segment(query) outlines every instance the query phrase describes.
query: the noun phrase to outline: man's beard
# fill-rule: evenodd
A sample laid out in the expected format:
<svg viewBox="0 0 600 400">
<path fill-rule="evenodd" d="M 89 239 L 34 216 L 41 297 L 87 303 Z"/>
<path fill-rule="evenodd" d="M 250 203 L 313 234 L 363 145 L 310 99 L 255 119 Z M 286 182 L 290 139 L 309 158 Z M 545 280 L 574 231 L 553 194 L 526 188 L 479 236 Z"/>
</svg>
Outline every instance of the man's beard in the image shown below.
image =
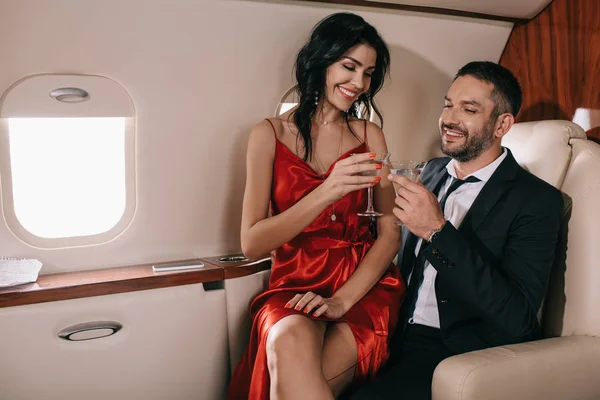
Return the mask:
<svg viewBox="0 0 600 400">
<path fill-rule="evenodd" d="M 490 120 L 482 129 L 481 131 L 474 135 L 469 134 L 464 144 L 460 147 L 456 149 L 446 149 L 445 150 L 443 140 L 440 145 L 440 148 L 443 153 L 459 162 L 468 162 L 474 160 L 493 145 L 494 141 L 494 137 L 493 132 L 495 124 Z M 453 130 L 464 132 L 455 125 L 442 124 L 442 129 Z"/>
</svg>

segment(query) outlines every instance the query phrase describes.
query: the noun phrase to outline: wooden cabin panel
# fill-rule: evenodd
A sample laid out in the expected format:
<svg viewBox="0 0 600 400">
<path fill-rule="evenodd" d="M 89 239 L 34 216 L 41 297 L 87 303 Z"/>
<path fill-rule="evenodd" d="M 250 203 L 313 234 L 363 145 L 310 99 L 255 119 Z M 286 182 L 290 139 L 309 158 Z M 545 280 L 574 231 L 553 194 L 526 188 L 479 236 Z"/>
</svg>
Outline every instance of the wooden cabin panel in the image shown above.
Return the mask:
<svg viewBox="0 0 600 400">
<path fill-rule="evenodd" d="M 523 109 L 517 121 L 533 121 L 551 119 L 562 119 L 571 120 L 581 125 L 590 138 L 600 139 L 600 25 L 598 21 L 600 14 L 600 3 L 596 0 L 554 0 L 552 4 L 536 18 L 525 25 L 514 28 L 500 62 L 515 73 L 523 86 L 524 96 Z"/>
</svg>

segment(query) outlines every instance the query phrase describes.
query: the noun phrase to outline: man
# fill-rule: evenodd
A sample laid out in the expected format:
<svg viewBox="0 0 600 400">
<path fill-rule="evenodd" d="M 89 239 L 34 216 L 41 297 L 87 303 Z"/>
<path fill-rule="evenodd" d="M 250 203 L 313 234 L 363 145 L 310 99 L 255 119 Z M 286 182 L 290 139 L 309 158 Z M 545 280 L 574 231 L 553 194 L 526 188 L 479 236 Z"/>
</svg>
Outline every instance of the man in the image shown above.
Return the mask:
<svg viewBox="0 0 600 400">
<path fill-rule="evenodd" d="M 406 228 L 398 263 L 408 286 L 396 333 L 392 339 L 390 360 L 378 378 L 353 397 L 357 399 L 430 399 L 433 373 L 440 361 L 453 355 L 490 347 L 539 339 L 541 334 L 537 314 L 547 289 L 562 214 L 563 200 L 559 191 L 519 167 L 509 150 L 501 146 L 501 138 L 509 131 L 521 106 L 522 96 L 520 85 L 512 73 L 500 65 L 489 62 L 471 62 L 459 70 L 447 94 L 439 123 L 442 151 L 449 157 L 430 160 L 423 172 L 419 184 L 399 176 L 389 176 L 399 187 L 394 213 Z"/>
</svg>

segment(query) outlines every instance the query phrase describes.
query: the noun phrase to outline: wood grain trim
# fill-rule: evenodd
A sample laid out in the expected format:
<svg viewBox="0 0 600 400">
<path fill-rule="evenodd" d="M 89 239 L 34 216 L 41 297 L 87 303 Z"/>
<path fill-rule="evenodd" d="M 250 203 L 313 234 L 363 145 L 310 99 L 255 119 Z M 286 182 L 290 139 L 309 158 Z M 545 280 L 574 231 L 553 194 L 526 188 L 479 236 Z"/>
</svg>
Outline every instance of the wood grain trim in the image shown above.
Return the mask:
<svg viewBox="0 0 600 400">
<path fill-rule="evenodd" d="M 86 271 L 41 275 L 35 283 L 0 289 L 0 308 L 39 303 L 97 296 L 192 284 L 224 280 L 224 269 L 207 262 L 204 269 L 175 272 L 168 272 L 154 273 L 151 266 L 164 263 L 151 264 Z M 196 261 L 200 259 L 180 260 L 183 261 Z"/>
<path fill-rule="evenodd" d="M 598 19 L 600 12 L 600 0 L 554 0 L 547 8 L 528 24 L 513 29 L 499 63 L 511 70 L 520 81 L 523 91 L 523 106 L 516 122 L 546 120 L 573 120 L 578 109 L 600 110 L 600 97 L 598 93 L 600 86 L 600 25 Z M 587 121 L 590 127 L 586 133 L 589 139 L 600 142 L 600 122 L 593 116 Z"/>
<path fill-rule="evenodd" d="M 220 262 L 218 257 L 210 257 L 201 259 L 205 264 L 209 264 L 223 268 L 224 272 L 224 279 L 232 279 L 251 275 L 263 271 L 271 269 L 271 261 L 270 259 L 252 262 L 247 261 L 239 262 Z"/>
<path fill-rule="evenodd" d="M 312 2 L 347 5 L 366 7 L 397 10 L 406 11 L 445 15 L 464 17 L 479 19 L 491 20 L 509 22 L 519 25 L 527 23 L 529 19 L 518 18 L 494 15 L 443 8 L 411 5 L 399 4 L 360 0 L 303 0 L 307 2 Z"/>
</svg>

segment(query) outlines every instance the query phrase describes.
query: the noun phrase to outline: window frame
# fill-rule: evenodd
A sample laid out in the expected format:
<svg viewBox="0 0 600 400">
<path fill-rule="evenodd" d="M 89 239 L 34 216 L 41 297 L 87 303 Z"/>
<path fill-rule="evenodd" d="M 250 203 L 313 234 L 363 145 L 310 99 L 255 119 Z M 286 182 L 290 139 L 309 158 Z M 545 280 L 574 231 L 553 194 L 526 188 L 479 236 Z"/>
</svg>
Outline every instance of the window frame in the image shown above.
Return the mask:
<svg viewBox="0 0 600 400">
<path fill-rule="evenodd" d="M 0 98 L 0 200 L 4 221 L 10 232 L 23 243 L 34 248 L 47 249 L 59 249 L 95 245 L 107 243 L 116 239 L 130 226 L 134 218 L 137 207 L 136 152 L 136 141 L 137 121 L 134 105 L 130 95 L 120 84 L 109 78 L 97 75 L 36 74 L 22 79 L 14 83 Z M 8 96 L 18 85 L 29 79 L 48 76 L 57 78 L 56 83 L 57 87 L 76 86 L 85 86 L 85 81 L 89 79 L 95 80 L 95 85 L 111 85 L 109 92 L 114 93 L 120 91 L 127 96 L 131 110 L 130 116 L 125 116 L 124 150 L 125 174 L 125 205 L 122 215 L 115 225 L 107 231 L 90 235 L 53 238 L 40 237 L 29 231 L 20 223 L 15 212 L 13 193 L 8 119 L 12 116 L 3 114 L 3 107 Z M 92 117 L 96 115 L 70 115 L 69 117 L 81 118 Z M 30 115 L 25 117 L 33 118 L 37 115 Z M 48 118 L 47 114 L 40 117 Z M 123 115 L 114 115 L 118 118 Z M 121 99 L 124 104 L 128 103 Z M 24 118 L 20 115 L 15 117 Z"/>
</svg>

